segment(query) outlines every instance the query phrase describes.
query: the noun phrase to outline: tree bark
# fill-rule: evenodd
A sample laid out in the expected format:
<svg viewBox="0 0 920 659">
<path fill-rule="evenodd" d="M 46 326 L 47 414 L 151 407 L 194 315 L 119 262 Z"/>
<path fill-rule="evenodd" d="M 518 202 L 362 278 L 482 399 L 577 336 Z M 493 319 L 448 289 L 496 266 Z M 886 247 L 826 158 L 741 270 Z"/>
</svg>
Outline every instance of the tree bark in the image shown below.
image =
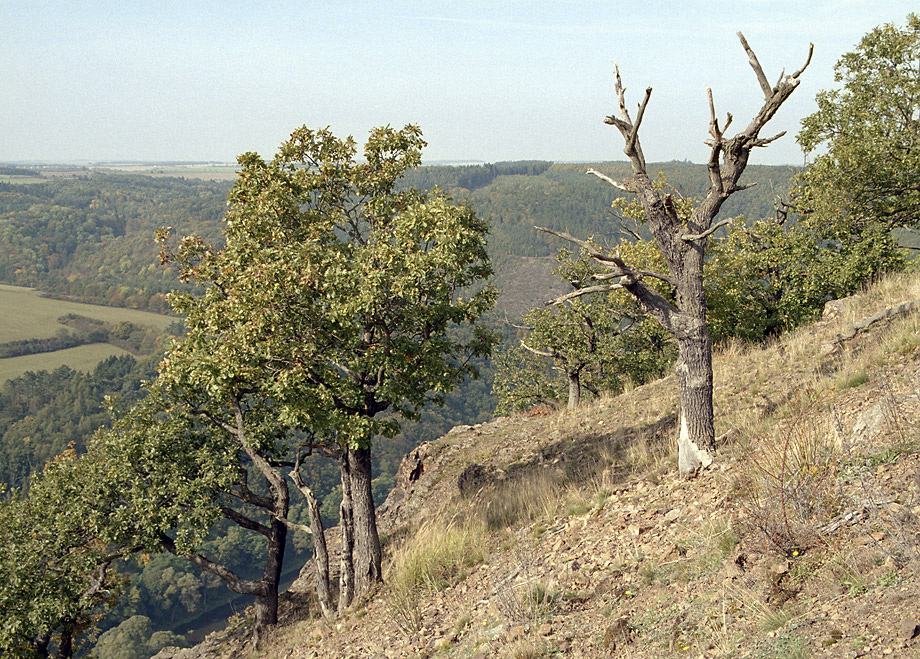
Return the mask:
<svg viewBox="0 0 920 659">
<path fill-rule="evenodd" d="M 271 535 L 269 536 L 265 568 L 260 583 L 260 589 L 262 593 L 256 596 L 255 611 L 255 628 L 257 632 L 268 626 L 277 624 L 278 614 L 279 585 L 282 572 L 288 528 L 284 523 L 274 518 L 270 523 L 271 529 Z"/>
<path fill-rule="evenodd" d="M 713 462 L 711 453 L 715 450 L 713 402 L 712 345 L 705 318 L 691 318 L 686 322 L 678 325 L 689 325 L 677 332 L 678 356 L 675 371 L 678 380 L 680 409 L 680 427 L 678 437 L 678 459 L 679 473 L 685 477 L 690 477 Z"/>
<path fill-rule="evenodd" d="M 350 449 L 346 451 L 351 482 L 354 529 L 354 552 L 355 596 L 359 597 L 367 593 L 382 580 L 382 553 L 376 521 L 375 509 L 372 492 L 372 469 L 370 449 Z"/>
<path fill-rule="evenodd" d="M 342 498 L 340 506 L 340 528 L 341 532 L 340 555 L 340 574 L 338 611 L 341 615 L 352 603 L 354 596 L 354 583 L 355 575 L 353 555 L 354 551 L 354 522 L 352 496 L 352 484 L 350 474 L 350 464 L 345 450 L 340 459 L 340 470 L 342 490 Z"/>
<path fill-rule="evenodd" d="M 579 370 L 567 372 L 568 380 L 568 399 L 567 410 L 575 410 L 580 404 L 581 393 L 580 372 Z"/>
<path fill-rule="evenodd" d="M 318 502 L 312 490 L 304 482 L 299 473 L 299 456 L 298 461 L 290 476 L 306 500 L 310 522 L 310 532 L 314 547 L 314 564 L 316 575 L 316 588 L 317 596 L 322 615 L 327 620 L 331 620 L 334 616 L 330 583 L 329 557 L 327 544 Z"/>
</svg>

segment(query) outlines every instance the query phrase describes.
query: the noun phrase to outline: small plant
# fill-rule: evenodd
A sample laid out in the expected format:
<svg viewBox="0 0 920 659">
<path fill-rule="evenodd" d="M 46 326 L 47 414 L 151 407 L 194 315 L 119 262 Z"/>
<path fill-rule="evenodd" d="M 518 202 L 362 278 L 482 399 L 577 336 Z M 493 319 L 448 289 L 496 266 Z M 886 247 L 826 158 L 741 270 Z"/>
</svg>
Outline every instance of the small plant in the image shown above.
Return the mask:
<svg viewBox="0 0 920 659">
<path fill-rule="evenodd" d="M 762 631 L 769 632 L 776 631 L 784 627 L 795 615 L 791 610 L 785 609 L 773 609 L 765 608 L 759 621 L 758 625 Z"/>
<path fill-rule="evenodd" d="M 903 580 L 898 570 L 897 569 L 893 569 L 876 578 L 876 586 L 884 588 L 893 587 L 899 585 Z"/>
<path fill-rule="evenodd" d="M 869 381 L 868 375 L 864 372 L 860 372 L 847 379 L 841 389 L 852 388 L 856 388 L 861 386 Z"/>
</svg>

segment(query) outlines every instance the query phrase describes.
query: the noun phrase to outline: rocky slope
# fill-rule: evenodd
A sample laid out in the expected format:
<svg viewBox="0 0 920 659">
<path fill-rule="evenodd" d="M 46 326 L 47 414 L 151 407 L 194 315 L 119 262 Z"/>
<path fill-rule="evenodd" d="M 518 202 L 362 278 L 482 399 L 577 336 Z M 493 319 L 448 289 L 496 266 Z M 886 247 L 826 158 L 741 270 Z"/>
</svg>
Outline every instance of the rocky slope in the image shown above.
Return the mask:
<svg viewBox="0 0 920 659">
<path fill-rule="evenodd" d="M 679 481 L 671 448 L 676 412 L 676 383 L 670 377 L 571 413 L 548 411 L 455 429 L 437 441 L 420 446 L 403 462 L 397 487 L 379 512 L 388 554 L 388 583 L 332 625 L 316 618 L 309 608 L 309 573 L 291 590 L 286 617 L 267 646 L 251 656 L 306 658 L 497 657 L 907 657 L 920 656 L 920 372 L 920 317 L 911 307 L 880 313 L 920 297 L 920 277 L 891 279 L 860 296 L 829 304 L 822 321 L 761 349 L 729 345 L 715 359 L 718 454 L 715 465 L 694 481 Z M 242 618 L 235 628 L 180 656 L 217 657 L 250 656 L 237 636 L 246 628 Z"/>
</svg>

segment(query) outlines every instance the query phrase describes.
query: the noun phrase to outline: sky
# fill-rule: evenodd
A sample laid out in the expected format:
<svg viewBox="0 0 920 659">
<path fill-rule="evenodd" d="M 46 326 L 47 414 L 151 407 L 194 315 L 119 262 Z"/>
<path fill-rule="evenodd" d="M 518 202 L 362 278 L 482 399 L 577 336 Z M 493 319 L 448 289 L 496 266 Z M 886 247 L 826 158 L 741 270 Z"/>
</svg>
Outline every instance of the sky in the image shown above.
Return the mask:
<svg viewBox="0 0 920 659">
<path fill-rule="evenodd" d="M 784 138 L 751 157 L 752 164 L 801 164 L 804 157 L 794 139 L 801 119 L 815 110 L 815 93 L 834 86 L 833 64 L 875 26 L 890 22 L 903 25 L 916 0 L 685 0 L 680 2 L 603 0 L 451 0 L 258 0 L 0 0 L 0 162 L 203 161 L 233 162 L 238 154 L 253 150 L 269 158 L 297 126 L 330 127 L 338 136 L 352 135 L 362 144 L 372 126 L 419 124 L 428 142 L 425 161 L 490 162 L 527 159 L 586 162 L 623 159 L 621 136 L 602 119 L 616 110 L 612 62 L 619 64 L 629 107 L 636 108 L 646 87 L 654 88 L 639 137 L 648 161 L 688 160 L 705 163 L 709 111 L 705 85 L 712 87 L 719 118 L 731 111 L 738 129 L 745 127 L 764 99 L 735 33 L 743 31 L 771 82 L 803 65 L 811 41 L 816 52 L 801 84 L 764 133 L 789 132 Z"/>
</svg>

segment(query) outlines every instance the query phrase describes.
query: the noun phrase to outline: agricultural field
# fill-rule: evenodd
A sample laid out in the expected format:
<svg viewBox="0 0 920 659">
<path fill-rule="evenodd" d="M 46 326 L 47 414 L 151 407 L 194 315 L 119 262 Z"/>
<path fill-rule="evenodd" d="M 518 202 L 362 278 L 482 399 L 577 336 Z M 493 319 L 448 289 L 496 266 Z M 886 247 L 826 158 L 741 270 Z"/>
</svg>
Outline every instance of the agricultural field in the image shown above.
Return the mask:
<svg viewBox="0 0 920 659">
<path fill-rule="evenodd" d="M 75 370 L 86 372 L 92 371 L 99 362 L 109 357 L 130 354 L 124 350 L 106 343 L 96 343 L 50 352 L 0 359 L 0 382 L 18 377 L 30 371 L 36 372 L 42 370 L 52 371 L 65 365 Z"/>
<path fill-rule="evenodd" d="M 0 286 L 0 344 L 37 339 L 48 339 L 70 331 L 70 327 L 60 322 L 64 316 L 72 315 L 112 325 L 127 322 L 140 327 L 152 328 L 160 334 L 176 319 L 169 316 L 131 309 L 86 304 L 44 297 L 34 289 L 5 285 Z M 126 354 L 126 350 L 111 344 L 99 342 L 48 352 L 0 358 L 0 382 L 15 377 L 29 371 L 52 370 L 64 364 L 78 370 L 90 370 L 100 361 L 110 356 Z"/>
</svg>

